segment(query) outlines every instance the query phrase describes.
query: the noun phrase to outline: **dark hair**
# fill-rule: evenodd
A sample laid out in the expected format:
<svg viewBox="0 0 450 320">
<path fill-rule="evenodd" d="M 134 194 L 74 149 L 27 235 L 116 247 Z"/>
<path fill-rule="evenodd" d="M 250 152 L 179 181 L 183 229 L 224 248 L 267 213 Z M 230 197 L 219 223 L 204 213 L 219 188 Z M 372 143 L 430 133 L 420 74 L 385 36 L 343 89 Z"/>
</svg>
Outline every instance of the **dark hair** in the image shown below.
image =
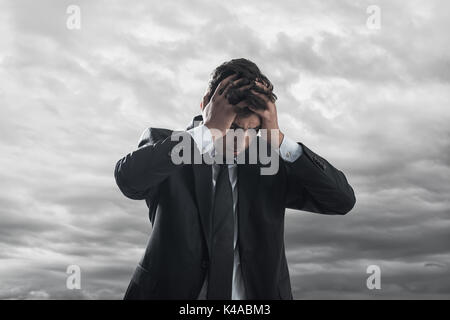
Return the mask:
<svg viewBox="0 0 450 320">
<path fill-rule="evenodd" d="M 273 85 L 265 75 L 261 73 L 261 72 L 255 63 L 247 59 L 242 58 L 238 58 L 223 63 L 219 66 L 211 73 L 208 88 L 207 100 L 209 101 L 212 95 L 221 81 L 232 74 L 238 74 L 238 78 L 245 78 L 244 85 L 246 85 L 255 80 L 262 82 L 270 91 L 267 95 L 262 89 L 255 85 L 248 89 L 243 91 L 242 93 L 235 88 L 230 88 L 226 96 L 230 103 L 234 105 L 244 100 L 248 104 L 253 106 L 257 109 L 265 109 L 266 107 L 264 101 L 250 92 L 252 89 L 257 92 L 264 93 L 273 103 L 278 98 L 273 92 Z M 237 110 L 239 114 L 252 114 L 251 110 L 247 108 L 241 108 Z"/>
</svg>

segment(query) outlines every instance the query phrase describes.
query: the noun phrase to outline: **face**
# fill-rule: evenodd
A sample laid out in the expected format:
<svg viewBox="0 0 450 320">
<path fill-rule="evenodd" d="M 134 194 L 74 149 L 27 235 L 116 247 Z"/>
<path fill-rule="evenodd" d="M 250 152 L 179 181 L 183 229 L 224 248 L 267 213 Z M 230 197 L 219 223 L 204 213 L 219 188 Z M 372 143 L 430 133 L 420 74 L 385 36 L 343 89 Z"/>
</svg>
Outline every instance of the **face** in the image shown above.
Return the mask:
<svg viewBox="0 0 450 320">
<path fill-rule="evenodd" d="M 230 130 L 226 136 L 224 136 L 222 141 L 224 154 L 233 154 L 233 156 L 236 156 L 243 151 L 247 149 L 255 137 L 261 127 L 261 120 L 259 116 L 254 113 L 244 115 L 237 115 L 234 121 L 230 127 Z M 206 93 L 203 100 L 200 104 L 200 108 L 203 109 L 203 106 L 208 103 L 208 97 Z M 247 106 L 245 102 L 243 101 L 236 105 L 236 107 L 243 108 Z M 232 132 L 236 130 L 244 134 L 236 134 Z"/>
<path fill-rule="evenodd" d="M 253 140 L 261 127 L 261 122 L 259 116 L 253 113 L 245 116 L 238 115 L 235 119 L 230 128 L 231 130 L 224 136 L 223 141 L 223 149 L 226 154 L 232 154 L 235 156 L 242 152 L 246 150 Z"/>
</svg>

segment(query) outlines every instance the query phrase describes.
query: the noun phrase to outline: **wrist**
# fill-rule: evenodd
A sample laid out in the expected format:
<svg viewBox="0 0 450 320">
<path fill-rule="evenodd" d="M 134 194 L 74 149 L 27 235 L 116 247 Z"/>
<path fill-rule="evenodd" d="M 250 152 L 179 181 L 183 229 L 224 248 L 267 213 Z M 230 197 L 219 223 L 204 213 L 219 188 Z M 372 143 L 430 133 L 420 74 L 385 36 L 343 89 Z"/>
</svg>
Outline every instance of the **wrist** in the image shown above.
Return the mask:
<svg viewBox="0 0 450 320">
<path fill-rule="evenodd" d="M 278 129 L 267 129 L 265 128 L 267 135 L 265 139 L 266 139 L 268 143 L 272 144 L 272 141 L 275 147 L 280 147 L 281 144 L 284 138 L 284 134 Z"/>
<path fill-rule="evenodd" d="M 269 130 L 276 129 L 274 130 L 279 130 L 279 127 L 277 121 L 274 121 L 270 119 L 264 119 L 263 122 L 263 127 Z"/>
</svg>

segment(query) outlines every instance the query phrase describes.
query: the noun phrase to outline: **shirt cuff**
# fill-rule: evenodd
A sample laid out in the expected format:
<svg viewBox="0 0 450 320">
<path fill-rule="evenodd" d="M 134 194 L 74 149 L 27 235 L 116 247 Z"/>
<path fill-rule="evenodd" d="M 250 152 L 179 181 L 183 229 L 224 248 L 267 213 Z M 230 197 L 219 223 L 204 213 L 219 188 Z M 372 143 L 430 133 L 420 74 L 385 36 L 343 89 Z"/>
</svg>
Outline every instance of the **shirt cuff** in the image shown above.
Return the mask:
<svg viewBox="0 0 450 320">
<path fill-rule="evenodd" d="M 201 124 L 200 125 L 186 131 L 192 136 L 192 137 L 196 144 L 201 154 L 204 154 L 212 151 L 214 147 L 212 135 L 210 131 L 205 125 Z"/>
<path fill-rule="evenodd" d="M 286 136 L 285 135 L 279 149 L 281 158 L 286 161 L 289 162 L 293 162 L 295 161 L 302 155 L 303 151 L 301 145 Z"/>
</svg>

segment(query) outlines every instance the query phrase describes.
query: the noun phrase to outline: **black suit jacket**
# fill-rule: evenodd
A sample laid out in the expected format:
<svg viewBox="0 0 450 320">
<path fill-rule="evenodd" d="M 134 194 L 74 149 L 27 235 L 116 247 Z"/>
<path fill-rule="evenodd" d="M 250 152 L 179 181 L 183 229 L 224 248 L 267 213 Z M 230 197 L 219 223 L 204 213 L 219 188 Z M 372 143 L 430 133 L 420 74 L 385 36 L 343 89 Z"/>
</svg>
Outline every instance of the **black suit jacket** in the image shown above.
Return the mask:
<svg viewBox="0 0 450 320">
<path fill-rule="evenodd" d="M 173 147 L 179 143 L 169 138 L 172 133 L 188 136 L 191 141 L 193 153 L 197 150 L 189 134 L 185 131 L 175 132 L 167 129 L 149 128 L 143 133 L 137 149 L 118 161 L 115 168 L 115 178 L 118 186 L 124 195 L 132 199 L 145 200 L 149 209 L 150 220 L 153 227 L 146 250 L 135 271 L 124 298 L 129 299 L 197 299 L 209 265 L 211 196 L 212 188 L 211 166 L 206 164 L 173 164 L 170 155 Z M 295 162 L 289 163 L 279 158 L 279 171 L 274 175 L 260 175 L 260 164 L 238 164 L 238 220 L 239 228 L 238 239 L 244 283 L 248 299 L 293 299 L 284 245 L 284 225 L 285 209 L 289 208 L 324 214 L 341 215 L 348 213 L 355 204 L 354 192 L 343 173 L 301 143 L 304 152 Z M 196 116 L 193 121 L 201 120 L 201 116 Z"/>
</svg>

